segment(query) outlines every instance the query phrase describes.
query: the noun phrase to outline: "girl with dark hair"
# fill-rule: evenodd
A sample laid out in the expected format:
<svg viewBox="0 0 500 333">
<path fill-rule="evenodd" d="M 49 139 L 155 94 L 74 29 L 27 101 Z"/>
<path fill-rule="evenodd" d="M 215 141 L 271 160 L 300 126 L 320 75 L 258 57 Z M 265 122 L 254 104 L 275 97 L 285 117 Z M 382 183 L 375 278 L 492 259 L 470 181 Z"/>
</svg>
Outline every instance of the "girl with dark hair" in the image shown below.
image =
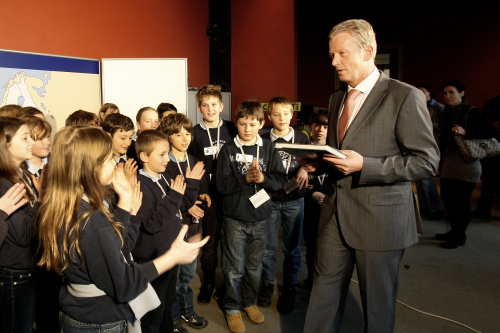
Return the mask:
<svg viewBox="0 0 500 333">
<path fill-rule="evenodd" d="M 34 258 L 35 218 L 38 207 L 38 181 L 31 179 L 21 168 L 21 164 L 32 157 L 32 148 L 34 143 L 29 134 L 29 129 L 24 121 L 14 118 L 0 118 L 0 196 L 5 195 L 14 184 L 23 184 L 26 190 L 25 195 L 27 204 L 18 209 L 7 218 L 7 233 L 4 241 L 0 248 L 0 282 L 2 286 L 0 297 L 0 332 L 14 332 L 29 333 L 33 327 L 35 303 Z"/>
</svg>

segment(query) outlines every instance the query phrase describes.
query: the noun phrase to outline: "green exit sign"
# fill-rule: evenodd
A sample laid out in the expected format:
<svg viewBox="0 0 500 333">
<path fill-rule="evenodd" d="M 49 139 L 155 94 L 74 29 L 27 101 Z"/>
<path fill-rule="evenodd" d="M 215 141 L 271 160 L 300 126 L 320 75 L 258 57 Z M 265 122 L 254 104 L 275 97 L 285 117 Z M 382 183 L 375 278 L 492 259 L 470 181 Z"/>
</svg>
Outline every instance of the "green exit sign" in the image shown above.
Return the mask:
<svg viewBox="0 0 500 333">
<path fill-rule="evenodd" d="M 293 102 L 291 103 L 293 107 L 293 111 L 298 112 L 302 111 L 301 110 L 301 102 Z M 266 112 L 268 111 L 268 107 L 269 103 L 261 103 L 261 107 L 262 106 L 264 111 Z"/>
</svg>

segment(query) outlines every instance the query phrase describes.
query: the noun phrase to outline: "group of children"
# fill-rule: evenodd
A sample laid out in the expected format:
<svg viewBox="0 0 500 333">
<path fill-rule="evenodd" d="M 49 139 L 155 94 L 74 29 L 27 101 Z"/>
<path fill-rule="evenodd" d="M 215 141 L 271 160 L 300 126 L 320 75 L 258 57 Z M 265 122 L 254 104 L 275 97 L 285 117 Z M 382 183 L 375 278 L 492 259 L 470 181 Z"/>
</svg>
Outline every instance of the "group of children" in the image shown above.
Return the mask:
<svg viewBox="0 0 500 333">
<path fill-rule="evenodd" d="M 236 108 L 235 123 L 219 118 L 224 106 L 219 88 L 209 85 L 201 88 L 196 95 L 199 110 L 204 119 L 195 126 L 171 104 L 163 103 L 156 109 L 145 107 L 137 112 L 136 125 L 113 104 L 104 104 L 97 115 L 80 109 L 67 118 L 65 127 L 57 133 L 49 156 L 51 129 L 47 121 L 32 115 L 20 117 L 0 117 L 0 218 L 0 277 L 3 289 L 16 292 L 1 294 L 0 332 L 30 332 L 36 317 L 36 330 L 52 332 L 51 320 L 59 323 L 61 332 L 81 332 L 92 327 L 124 333 L 126 326 L 148 332 L 188 332 L 182 323 L 194 328 L 207 327 L 208 321 L 195 313 L 190 285 L 195 279 L 197 256 L 201 248 L 202 285 L 197 298 L 199 304 L 209 304 L 215 289 L 218 246 L 221 242 L 221 265 L 225 280 L 217 296 L 222 297 L 228 326 L 230 332 L 244 332 L 243 311 L 254 324 L 262 323 L 265 319 L 256 304 L 262 307 L 270 306 L 274 287 L 279 221 L 283 224 L 284 261 L 283 268 L 283 287 L 277 309 L 282 313 L 292 312 L 301 267 L 300 242 L 302 238 L 305 200 L 311 212 L 318 212 L 324 196 L 325 172 L 308 173 L 300 166 L 296 157 L 275 148 L 273 142 L 311 143 L 305 134 L 290 127 L 293 110 L 289 100 L 282 97 L 273 98 L 269 103 L 268 116 L 274 125 L 271 131 L 260 136 L 265 117 L 261 104 L 253 100 L 244 101 Z M 326 111 L 320 109 L 312 114 L 312 142 L 325 145 L 328 118 Z M 314 222 L 304 225 L 309 273 L 314 257 L 315 239 Z M 46 305 L 35 308 L 36 292 Z M 36 288 L 37 276 L 45 276 L 42 288 Z M 305 282 L 312 284 L 312 273 Z"/>
</svg>

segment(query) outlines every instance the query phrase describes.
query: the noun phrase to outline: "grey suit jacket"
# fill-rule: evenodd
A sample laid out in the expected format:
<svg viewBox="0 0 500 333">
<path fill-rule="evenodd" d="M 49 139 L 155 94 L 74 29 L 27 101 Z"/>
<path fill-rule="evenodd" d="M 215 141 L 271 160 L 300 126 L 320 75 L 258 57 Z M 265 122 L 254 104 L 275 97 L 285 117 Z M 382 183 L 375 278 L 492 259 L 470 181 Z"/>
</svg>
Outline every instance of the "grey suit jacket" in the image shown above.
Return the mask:
<svg viewBox="0 0 500 333">
<path fill-rule="evenodd" d="M 364 157 L 364 163 L 361 171 L 345 176 L 335 169 L 331 170 L 330 194 L 322 206 L 322 211 L 319 223 L 319 234 L 323 231 L 336 212 L 343 237 L 349 246 L 358 250 L 385 251 L 405 248 L 417 242 L 414 205 L 411 181 L 430 178 L 436 174 L 439 161 L 439 150 L 434 139 L 432 126 L 424 95 L 416 88 L 396 80 L 390 79 L 382 72 L 380 78 L 373 88 L 347 132 L 341 148 L 338 144 L 338 124 L 339 114 L 346 92 L 341 90 L 335 92 L 331 95 L 329 105 L 329 121 L 328 144 L 332 147 L 356 151 Z"/>
</svg>

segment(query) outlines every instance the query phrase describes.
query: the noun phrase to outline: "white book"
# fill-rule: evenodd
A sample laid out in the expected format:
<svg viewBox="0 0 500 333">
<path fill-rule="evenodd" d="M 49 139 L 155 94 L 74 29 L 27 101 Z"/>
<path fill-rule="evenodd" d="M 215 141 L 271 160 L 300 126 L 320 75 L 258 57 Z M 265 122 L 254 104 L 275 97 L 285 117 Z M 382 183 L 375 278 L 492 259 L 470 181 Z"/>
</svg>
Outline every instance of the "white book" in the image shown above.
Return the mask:
<svg viewBox="0 0 500 333">
<path fill-rule="evenodd" d="M 287 152 L 297 157 L 306 157 L 312 154 L 330 154 L 338 157 L 342 159 L 347 159 L 347 155 L 346 155 L 339 150 L 327 145 L 300 144 L 286 143 L 275 143 L 275 148 L 277 148 Z"/>
</svg>

